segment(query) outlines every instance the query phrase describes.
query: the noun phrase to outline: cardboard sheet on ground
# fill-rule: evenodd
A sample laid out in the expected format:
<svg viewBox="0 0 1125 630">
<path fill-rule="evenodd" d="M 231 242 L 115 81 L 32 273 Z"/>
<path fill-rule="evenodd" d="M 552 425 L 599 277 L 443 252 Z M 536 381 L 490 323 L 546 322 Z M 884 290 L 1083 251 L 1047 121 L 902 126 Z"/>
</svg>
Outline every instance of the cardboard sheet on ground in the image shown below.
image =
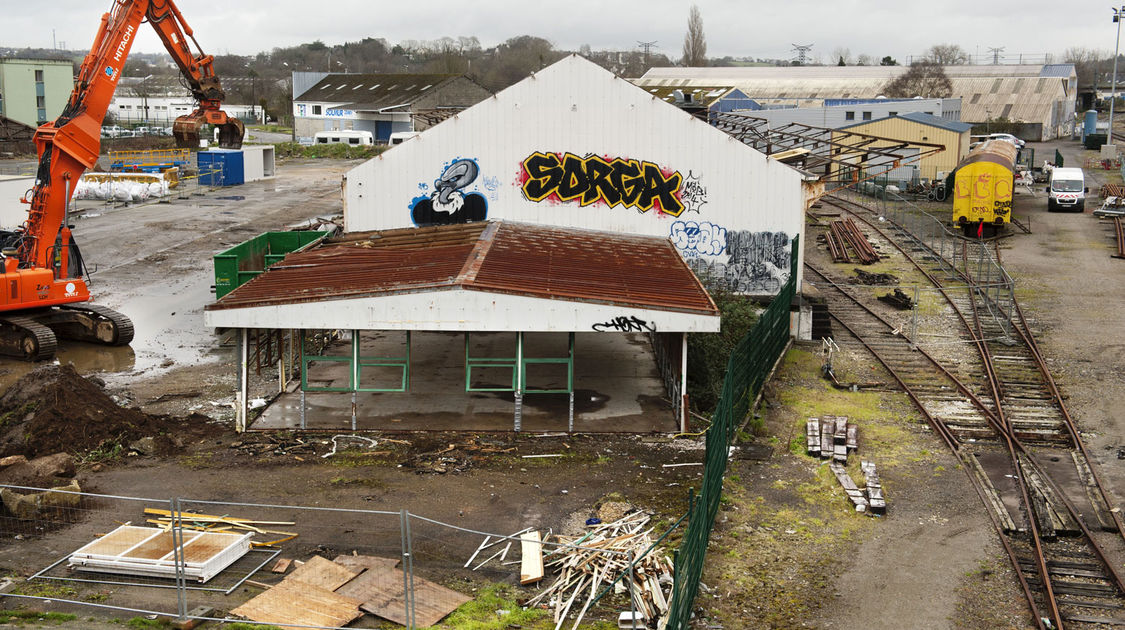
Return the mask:
<svg viewBox="0 0 1125 630">
<path fill-rule="evenodd" d="M 284 580 L 277 585 L 270 588 L 230 612 L 261 623 L 289 624 L 318 627 L 341 627 L 363 615 L 359 608 L 361 600 L 348 597 L 299 581 Z"/>
<path fill-rule="evenodd" d="M 404 590 L 404 572 L 394 567 L 398 560 L 360 557 L 347 557 L 342 561 L 369 566 L 363 573 L 337 590 L 337 592 L 362 601 L 361 610 L 402 625 L 406 625 Z M 432 626 L 472 598 L 419 577 L 415 576 L 413 580 L 415 607 L 415 626 L 422 628 Z"/>
<path fill-rule="evenodd" d="M 291 572 L 283 581 L 290 582 L 299 582 L 320 588 L 329 591 L 334 591 L 360 574 L 362 567 L 350 568 L 318 556 L 314 556 L 306 562 Z"/>
</svg>

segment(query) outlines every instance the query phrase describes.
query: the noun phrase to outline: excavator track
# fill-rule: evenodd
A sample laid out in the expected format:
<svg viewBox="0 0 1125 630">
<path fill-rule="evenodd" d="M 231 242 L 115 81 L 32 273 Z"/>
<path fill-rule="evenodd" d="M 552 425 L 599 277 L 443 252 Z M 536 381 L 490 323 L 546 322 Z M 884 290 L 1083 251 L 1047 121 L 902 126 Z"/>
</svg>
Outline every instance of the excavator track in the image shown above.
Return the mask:
<svg viewBox="0 0 1125 630">
<path fill-rule="evenodd" d="M 54 358 L 57 347 L 57 338 L 53 331 L 47 326 L 29 317 L 2 317 L 0 321 L 0 355 L 14 357 L 29 361 L 49 360 Z"/>
<path fill-rule="evenodd" d="M 113 331 L 109 336 L 103 335 L 94 337 L 88 334 L 63 334 L 64 337 L 116 346 L 128 345 L 134 339 L 134 328 L 130 319 L 121 313 L 103 306 L 86 303 L 60 305 L 59 310 L 81 313 L 99 320 L 110 322 Z"/>
</svg>

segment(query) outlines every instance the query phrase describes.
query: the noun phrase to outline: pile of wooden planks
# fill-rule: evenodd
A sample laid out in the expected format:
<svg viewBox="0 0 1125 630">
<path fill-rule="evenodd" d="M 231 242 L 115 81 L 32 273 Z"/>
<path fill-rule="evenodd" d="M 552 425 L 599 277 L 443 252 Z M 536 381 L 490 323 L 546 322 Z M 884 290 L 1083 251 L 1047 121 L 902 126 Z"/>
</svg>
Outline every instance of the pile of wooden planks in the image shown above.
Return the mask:
<svg viewBox="0 0 1125 630">
<path fill-rule="evenodd" d="M 880 515 L 885 514 L 886 510 L 886 504 L 880 480 L 877 473 L 874 463 L 866 461 L 861 461 L 861 470 L 864 474 L 866 487 L 865 492 L 871 514 Z"/>
<path fill-rule="evenodd" d="M 653 552 L 640 558 L 653 543 L 650 515 L 640 512 L 632 512 L 613 522 L 587 525 L 587 531 L 580 536 L 555 536 L 558 545 L 543 556 L 546 569 L 557 571 L 557 578 L 524 605 L 552 608 L 554 612 L 555 630 L 561 628 L 569 615 L 574 615 L 573 628 L 577 628 L 597 595 L 604 589 L 612 585 L 617 593 L 631 593 L 633 606 L 645 620 L 644 627 L 663 627 L 668 612 L 672 586 L 673 564 L 666 555 Z M 631 578 L 629 572 L 630 557 L 639 559 L 633 566 Z"/>
<path fill-rule="evenodd" d="M 251 546 L 256 547 L 273 546 L 296 538 L 298 533 L 273 529 L 277 526 L 293 526 L 295 522 L 273 521 L 260 521 L 223 515 L 212 515 L 189 512 L 179 512 L 176 516 L 182 529 L 215 532 L 239 533 L 248 532 L 269 537 L 272 540 L 260 541 L 251 541 Z M 145 516 L 156 516 L 145 521 L 169 531 L 172 527 L 174 519 L 172 511 L 156 508 L 144 508 Z"/>
<path fill-rule="evenodd" d="M 865 477 L 865 487 L 861 488 L 857 486 L 846 471 L 847 457 L 858 449 L 858 427 L 844 416 L 824 416 L 820 418 L 810 417 L 806 422 L 807 455 L 830 460 L 829 467 L 841 485 L 856 511 L 872 515 L 881 515 L 886 513 L 886 503 L 881 484 L 873 462 L 861 461 L 861 470 Z"/>
<path fill-rule="evenodd" d="M 852 453 L 857 449 L 858 441 L 858 427 L 853 423 L 849 423 L 846 416 L 825 416 L 821 418 L 809 417 L 806 424 L 807 452 L 810 456 L 827 459 L 846 464 L 848 455 Z"/>
</svg>

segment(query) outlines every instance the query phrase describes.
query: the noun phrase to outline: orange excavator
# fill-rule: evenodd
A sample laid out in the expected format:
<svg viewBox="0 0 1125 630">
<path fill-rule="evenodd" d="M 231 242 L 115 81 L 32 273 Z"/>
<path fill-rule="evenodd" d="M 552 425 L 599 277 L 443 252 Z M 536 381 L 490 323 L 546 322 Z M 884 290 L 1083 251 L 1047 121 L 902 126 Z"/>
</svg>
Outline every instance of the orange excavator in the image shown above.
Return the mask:
<svg viewBox="0 0 1125 630">
<path fill-rule="evenodd" d="M 84 59 L 72 93 L 59 118 L 40 126 L 34 135 L 39 161 L 35 184 L 25 202 L 30 204 L 28 218 L 18 230 L 0 233 L 0 354 L 34 361 L 53 358 L 59 337 L 109 345 L 127 345 L 133 340 L 133 323 L 121 313 L 89 303 L 88 274 L 68 223 L 69 204 L 79 178 L 98 161 L 102 124 L 138 29 L 145 20 L 152 25 L 183 74 L 199 106 L 190 114 L 177 119 L 172 129 L 179 147 L 198 147 L 204 124 L 214 125 L 218 129 L 220 147 L 240 148 L 244 131 L 242 123 L 221 110 L 224 93 L 212 66 L 213 56 L 193 53 L 187 40 L 200 47 L 173 0 L 114 0 L 111 10 L 103 16 L 91 51 Z"/>
</svg>

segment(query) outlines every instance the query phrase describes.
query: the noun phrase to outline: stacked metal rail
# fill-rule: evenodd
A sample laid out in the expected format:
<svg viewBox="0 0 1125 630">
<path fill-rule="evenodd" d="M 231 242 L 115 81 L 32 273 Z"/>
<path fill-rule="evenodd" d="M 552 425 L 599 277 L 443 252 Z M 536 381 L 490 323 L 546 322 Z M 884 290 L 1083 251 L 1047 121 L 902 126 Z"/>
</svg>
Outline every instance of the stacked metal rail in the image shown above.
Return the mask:
<svg viewBox="0 0 1125 630">
<path fill-rule="evenodd" d="M 879 260 L 880 256 L 863 233 L 851 218 L 847 218 L 829 223 L 829 230 L 825 235 L 828 246 L 835 262 L 852 262 L 847 250 L 849 246 L 861 264 L 871 264 Z"/>
</svg>

